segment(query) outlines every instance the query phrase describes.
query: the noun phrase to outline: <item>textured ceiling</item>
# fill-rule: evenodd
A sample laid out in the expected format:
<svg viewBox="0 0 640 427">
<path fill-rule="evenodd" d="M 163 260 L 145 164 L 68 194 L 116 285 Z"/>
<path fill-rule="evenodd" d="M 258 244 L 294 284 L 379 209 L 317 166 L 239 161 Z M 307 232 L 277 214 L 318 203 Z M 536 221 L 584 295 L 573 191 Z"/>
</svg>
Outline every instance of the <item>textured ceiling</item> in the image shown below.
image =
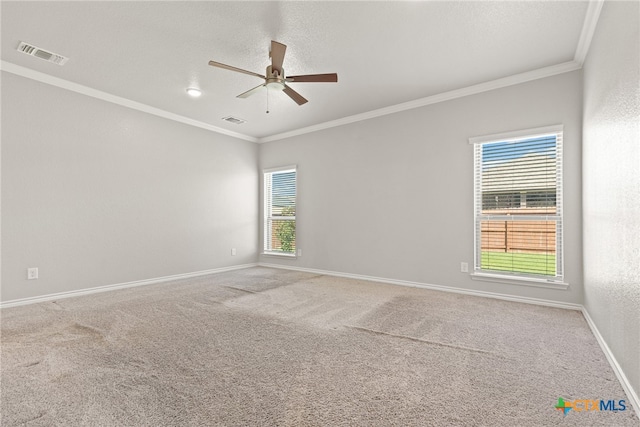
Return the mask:
<svg viewBox="0 0 640 427">
<path fill-rule="evenodd" d="M 224 129 L 259 138 L 290 131 L 573 60 L 577 50 L 588 7 L 587 2 L 532 1 L 528 2 L 397 2 L 200 2 L 19 2 L 2 1 L 2 61 L 10 63 Z M 284 67 L 288 75 L 337 72 L 339 83 L 291 83 L 292 87 L 310 101 L 301 107 L 282 93 L 270 92 L 268 99 L 270 113 L 266 115 L 267 95 L 263 92 L 242 100 L 235 96 L 261 83 L 259 78 L 208 66 L 210 59 L 262 74 L 269 63 L 268 50 L 271 39 L 287 44 Z M 63 67 L 15 51 L 21 40 L 70 58 Z M 201 88 L 204 95 L 195 100 L 184 93 L 189 85 Z M 220 118 L 231 115 L 247 120 L 242 126 L 224 122 Z"/>
</svg>

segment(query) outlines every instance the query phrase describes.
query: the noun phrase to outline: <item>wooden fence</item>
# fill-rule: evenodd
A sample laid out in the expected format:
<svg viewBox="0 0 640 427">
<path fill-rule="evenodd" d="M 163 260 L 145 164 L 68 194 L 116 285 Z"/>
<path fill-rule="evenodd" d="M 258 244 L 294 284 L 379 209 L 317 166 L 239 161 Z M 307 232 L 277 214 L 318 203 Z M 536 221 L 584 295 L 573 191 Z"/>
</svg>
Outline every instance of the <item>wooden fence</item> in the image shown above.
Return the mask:
<svg viewBox="0 0 640 427">
<path fill-rule="evenodd" d="M 527 253 L 555 253 L 556 247 L 556 221 L 499 221 L 491 220 L 481 222 L 481 250 L 486 251 L 514 252 Z"/>
</svg>

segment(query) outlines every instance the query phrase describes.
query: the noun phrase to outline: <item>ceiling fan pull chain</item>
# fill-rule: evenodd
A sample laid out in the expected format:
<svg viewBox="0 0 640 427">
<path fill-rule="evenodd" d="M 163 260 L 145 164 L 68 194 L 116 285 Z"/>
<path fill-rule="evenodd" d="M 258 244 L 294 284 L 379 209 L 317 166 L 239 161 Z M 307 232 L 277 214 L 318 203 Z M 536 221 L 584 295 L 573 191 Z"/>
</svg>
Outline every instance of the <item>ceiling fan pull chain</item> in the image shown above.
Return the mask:
<svg viewBox="0 0 640 427">
<path fill-rule="evenodd" d="M 267 108 L 266 113 L 269 114 L 269 91 L 268 87 L 266 87 L 267 99 Z"/>
</svg>

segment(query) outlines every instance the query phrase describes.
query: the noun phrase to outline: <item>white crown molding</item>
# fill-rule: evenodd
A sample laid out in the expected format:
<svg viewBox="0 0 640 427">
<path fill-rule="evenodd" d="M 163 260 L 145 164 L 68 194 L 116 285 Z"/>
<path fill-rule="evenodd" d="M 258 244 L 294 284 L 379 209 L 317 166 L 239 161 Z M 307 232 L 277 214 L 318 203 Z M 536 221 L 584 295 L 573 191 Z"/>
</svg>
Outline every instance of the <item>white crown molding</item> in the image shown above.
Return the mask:
<svg viewBox="0 0 640 427">
<path fill-rule="evenodd" d="M 575 61 L 571 61 L 494 80 L 463 88 L 450 91 L 411 101 L 302 128 L 282 133 L 259 138 L 231 131 L 134 101 L 62 79 L 5 61 L 0 61 L 0 69 L 21 76 L 113 103 L 179 122 L 251 142 L 264 143 L 292 137 L 396 113 L 502 88 L 573 71 L 580 69 L 582 64 Z"/>
<path fill-rule="evenodd" d="M 591 0 L 589 2 L 583 26 L 574 58 L 574 61 L 582 66 L 583 65 L 589 50 L 591 43 L 599 18 L 604 2 L 604 0 Z"/>
<path fill-rule="evenodd" d="M 65 89 L 88 96 L 129 108 L 178 122 L 251 142 L 258 142 L 257 138 L 228 130 L 151 106 L 114 95 L 72 82 L 5 61 L 0 61 L 0 70 L 47 84 Z"/>
<path fill-rule="evenodd" d="M 582 313 L 585 319 L 596 339 L 606 357 L 616 376 L 622 386 L 637 414 L 640 414 L 640 398 L 631 385 L 631 384 L 621 368 L 606 342 L 600 333 L 595 323 L 590 316 L 586 308 L 582 306 Z"/>
<path fill-rule="evenodd" d="M 549 300 L 516 296 L 491 292 L 479 291 L 453 287 L 401 280 L 347 273 L 307 268 L 284 265 L 259 262 L 257 266 L 272 268 L 291 270 L 323 275 L 348 278 L 388 284 L 454 293 L 509 301 L 558 308 L 582 311 L 582 305 L 578 304 L 560 302 Z"/>
<path fill-rule="evenodd" d="M 454 90 L 388 107 L 382 108 L 303 128 L 257 139 L 259 143 L 269 142 L 318 131 L 400 112 L 476 94 L 506 87 L 577 70 L 581 68 L 581 64 L 574 61 L 567 62 L 482 83 L 464 88 Z"/>
<path fill-rule="evenodd" d="M 52 294 L 20 299 L 11 300 L 0 303 L 0 308 L 6 308 L 37 303 L 55 300 L 110 291 L 160 283 L 190 278 L 248 268 L 257 266 L 257 263 L 252 263 L 206 270 L 194 272 L 167 276 L 130 282 L 102 286 Z"/>
</svg>

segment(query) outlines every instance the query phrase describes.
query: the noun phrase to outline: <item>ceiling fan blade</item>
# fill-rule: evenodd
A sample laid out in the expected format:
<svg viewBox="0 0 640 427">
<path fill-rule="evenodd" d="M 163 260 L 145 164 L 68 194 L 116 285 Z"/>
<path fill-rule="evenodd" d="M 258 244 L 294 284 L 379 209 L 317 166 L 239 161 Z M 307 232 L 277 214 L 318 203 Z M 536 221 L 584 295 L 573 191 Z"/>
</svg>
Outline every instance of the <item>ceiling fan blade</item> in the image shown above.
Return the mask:
<svg viewBox="0 0 640 427">
<path fill-rule="evenodd" d="M 286 81 L 289 82 L 296 82 L 294 83 L 303 82 L 338 82 L 338 77 L 336 73 L 330 73 L 328 74 L 319 74 L 307 75 L 291 76 L 287 76 Z"/>
<path fill-rule="evenodd" d="M 265 84 L 262 84 L 247 91 L 237 96 L 237 98 L 246 98 L 266 88 Z"/>
<path fill-rule="evenodd" d="M 272 60 L 272 70 L 278 72 L 281 77 L 283 73 L 282 68 L 286 49 L 286 45 L 272 40 L 271 45 L 270 56 Z"/>
<path fill-rule="evenodd" d="M 303 105 L 309 101 L 306 99 L 294 90 L 287 86 L 283 89 L 284 94 L 285 93 L 299 105 Z"/>
<path fill-rule="evenodd" d="M 209 65 L 215 67 L 217 67 L 225 69 L 242 73 L 258 77 L 265 80 L 265 76 L 249 71 L 217 62 L 213 61 L 209 61 Z"/>
</svg>

